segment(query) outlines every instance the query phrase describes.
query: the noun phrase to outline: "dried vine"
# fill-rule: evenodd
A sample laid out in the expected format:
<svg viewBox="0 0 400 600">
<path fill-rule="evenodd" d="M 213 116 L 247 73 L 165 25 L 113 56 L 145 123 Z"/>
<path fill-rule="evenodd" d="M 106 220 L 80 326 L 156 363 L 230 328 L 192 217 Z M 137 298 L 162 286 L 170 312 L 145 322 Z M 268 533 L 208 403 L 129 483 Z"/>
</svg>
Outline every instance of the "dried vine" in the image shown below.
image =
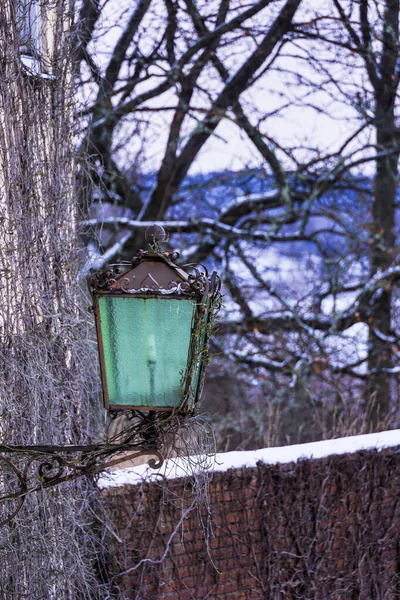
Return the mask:
<svg viewBox="0 0 400 600">
<path fill-rule="evenodd" d="M 14 1 L 0 2 L 0 35 L 2 50 L 0 69 L 0 270 L 0 445 L 86 444 L 99 430 L 101 411 L 96 380 L 95 354 L 88 327 L 87 304 L 78 281 L 79 253 L 77 249 L 76 222 L 78 218 L 73 188 L 74 148 L 73 114 L 74 92 L 71 71 L 71 4 L 66 0 L 44 0 L 41 4 L 42 28 L 53 33 L 45 67 L 38 58 L 36 72 L 23 62 L 23 52 L 28 52 Z M 45 462 L 39 468 L 40 489 L 34 494 L 24 495 L 32 483 L 31 475 L 32 459 L 24 465 L 18 460 L 13 469 L 3 454 L 0 463 L 0 496 L 6 496 L 15 484 L 15 497 L 0 503 L 0 522 L 4 521 L 26 501 L 14 521 L 1 528 L 0 597 L 8 600 L 56 598 L 60 600 L 92 600 L 106 597 L 108 593 L 98 582 L 99 545 L 95 535 L 93 509 L 98 495 L 91 479 L 72 480 L 52 490 L 45 489 L 51 478 L 62 474 L 56 470 L 51 472 Z"/>
</svg>

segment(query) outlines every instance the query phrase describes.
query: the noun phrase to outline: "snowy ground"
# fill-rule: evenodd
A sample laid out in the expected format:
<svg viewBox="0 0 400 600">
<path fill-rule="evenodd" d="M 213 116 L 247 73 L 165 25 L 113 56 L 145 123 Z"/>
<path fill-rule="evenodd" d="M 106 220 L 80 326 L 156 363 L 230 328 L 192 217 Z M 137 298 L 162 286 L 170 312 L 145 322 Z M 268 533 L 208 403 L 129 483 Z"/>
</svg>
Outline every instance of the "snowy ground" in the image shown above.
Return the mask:
<svg viewBox="0 0 400 600">
<path fill-rule="evenodd" d="M 100 487 L 116 487 L 128 484 L 136 484 L 142 481 L 157 480 L 165 478 L 171 479 L 193 475 L 196 469 L 203 470 L 208 467 L 212 471 L 226 471 L 231 468 L 252 467 L 260 461 L 267 464 L 286 463 L 303 459 L 320 458 L 336 454 L 342 454 L 354 452 L 364 449 L 379 449 L 400 445 L 400 429 L 384 432 L 336 439 L 297 445 L 274 448 L 269 448 L 252 451 L 237 451 L 217 454 L 216 456 L 192 457 L 185 459 L 171 459 L 165 462 L 161 469 L 153 470 L 145 464 L 131 468 L 123 469 L 102 475 L 98 482 Z"/>
</svg>

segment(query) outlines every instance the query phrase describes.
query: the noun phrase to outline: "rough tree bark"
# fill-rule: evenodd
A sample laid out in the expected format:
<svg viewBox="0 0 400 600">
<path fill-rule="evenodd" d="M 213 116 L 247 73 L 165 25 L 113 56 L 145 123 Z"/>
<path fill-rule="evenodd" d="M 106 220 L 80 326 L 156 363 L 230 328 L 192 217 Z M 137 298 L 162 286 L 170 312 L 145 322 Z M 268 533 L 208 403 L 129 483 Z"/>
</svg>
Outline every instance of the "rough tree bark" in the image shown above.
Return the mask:
<svg viewBox="0 0 400 600">
<path fill-rule="evenodd" d="M 94 387 L 93 356 L 90 349 L 85 303 L 78 279 L 78 256 L 76 238 L 76 210 L 73 186 L 74 153 L 72 124 L 74 93 L 71 71 L 71 42 L 69 31 L 72 15 L 70 2 L 63 0 L 42 2 L 36 31 L 53 39 L 50 64 L 43 72 L 41 56 L 34 54 L 27 62 L 36 68 L 31 69 L 23 63 L 20 14 L 12 0 L 0 4 L 0 36 L 2 53 L 0 84 L 0 285 L 2 299 L 0 306 L 0 444 L 21 445 L 85 443 L 93 430 L 93 416 L 98 406 Z M 92 525 L 94 520 L 89 508 L 96 495 L 92 481 L 63 485 L 51 492 L 44 490 L 26 498 L 25 504 L 15 520 L 1 528 L 0 597 L 9 600 L 31 599 L 86 600 L 103 597 L 96 573 L 96 540 Z M 0 495 L 19 490 L 19 481 L 3 460 L 0 464 Z M 14 503 L 0 502 L 1 522 L 13 509 Z M 40 481 L 37 460 L 29 466 L 28 473 Z M 15 465 L 22 468 L 18 458 L 14 456 Z"/>
</svg>

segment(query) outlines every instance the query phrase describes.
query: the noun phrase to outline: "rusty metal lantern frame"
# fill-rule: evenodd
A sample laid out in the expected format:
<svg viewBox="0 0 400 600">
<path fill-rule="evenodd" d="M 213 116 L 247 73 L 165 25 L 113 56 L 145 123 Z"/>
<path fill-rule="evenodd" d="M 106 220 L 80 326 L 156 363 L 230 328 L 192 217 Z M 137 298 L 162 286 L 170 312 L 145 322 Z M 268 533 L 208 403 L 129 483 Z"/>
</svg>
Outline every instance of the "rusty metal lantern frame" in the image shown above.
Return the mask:
<svg viewBox="0 0 400 600">
<path fill-rule="evenodd" d="M 206 268 L 192 265 L 178 266 L 175 262 L 180 255 L 176 252 L 161 252 L 157 244 L 153 243 L 150 251 L 141 251 L 134 257 L 129 265 L 124 264 L 109 266 L 100 273 L 94 273 L 89 279 L 89 288 L 92 294 L 98 340 L 98 344 L 105 408 L 109 411 L 122 410 L 170 412 L 186 413 L 192 411 L 201 397 L 204 381 L 205 367 L 208 361 L 207 349 L 209 336 L 214 324 L 216 315 L 221 305 L 220 279 L 215 270 L 210 276 Z M 123 405 L 110 405 L 108 394 L 105 361 L 100 319 L 99 301 L 100 297 L 133 297 L 146 299 L 164 297 L 179 300 L 186 298 L 195 300 L 196 306 L 192 328 L 187 367 L 181 378 L 182 395 L 179 405 L 170 408 L 153 406 Z M 199 366 L 198 380 L 194 389 L 194 373 Z M 172 272 L 175 279 L 170 278 Z"/>
<path fill-rule="evenodd" d="M 191 298 L 196 300 L 196 314 L 192 333 L 187 371 L 182 381 L 184 386 L 181 403 L 174 409 L 160 408 L 156 414 L 152 411 L 144 413 L 136 407 L 114 407 L 109 412 L 112 421 L 122 413 L 135 424 L 119 434 L 112 436 L 107 435 L 104 443 L 85 445 L 32 445 L 26 446 L 0 445 L 0 473 L 2 485 L 0 489 L 0 507 L 6 505 L 6 514 L 0 515 L 0 526 L 10 523 L 20 511 L 29 494 L 86 476 L 93 476 L 110 467 L 114 467 L 121 463 L 145 456 L 150 467 L 156 469 L 162 466 L 164 459 L 160 449 L 159 430 L 175 417 L 183 417 L 192 412 L 202 394 L 205 366 L 208 361 L 207 345 L 222 298 L 220 291 L 221 284 L 219 276 L 214 272 L 209 276 L 206 268 L 193 265 L 178 266 L 175 262 L 180 255 L 176 252 L 161 252 L 159 244 L 167 238 L 162 227 L 155 225 L 146 230 L 146 238 L 150 247 L 149 251 L 141 251 L 132 259 L 131 263 L 107 266 L 100 272 L 91 274 L 87 280 L 94 304 L 93 309 L 98 320 L 97 300 L 100 295 L 138 295 L 142 297 L 156 297 L 167 294 L 171 298 Z M 161 277 L 147 286 L 138 288 L 132 281 L 133 269 L 150 262 L 159 266 L 164 264 L 176 273 L 175 280 L 163 281 Z M 200 360 L 200 370 L 194 401 L 189 403 L 189 396 L 193 393 L 192 384 L 194 369 Z M 99 349 L 103 387 L 105 381 L 100 336 Z M 8 485 L 13 489 L 10 493 L 4 488 Z M 105 408 L 109 408 L 105 393 Z"/>
</svg>

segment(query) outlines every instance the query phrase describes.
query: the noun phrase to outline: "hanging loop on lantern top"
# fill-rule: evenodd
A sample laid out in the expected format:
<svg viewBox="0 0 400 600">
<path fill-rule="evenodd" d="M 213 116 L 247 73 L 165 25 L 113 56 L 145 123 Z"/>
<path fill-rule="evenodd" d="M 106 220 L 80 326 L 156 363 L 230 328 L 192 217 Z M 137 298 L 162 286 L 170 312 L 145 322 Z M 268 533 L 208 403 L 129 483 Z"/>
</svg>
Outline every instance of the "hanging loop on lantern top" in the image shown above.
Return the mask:
<svg viewBox="0 0 400 600">
<path fill-rule="evenodd" d="M 167 235 L 164 228 L 162 226 L 154 224 L 146 229 L 145 234 L 145 240 L 149 245 L 151 249 L 158 249 L 160 244 L 167 240 Z"/>
<path fill-rule="evenodd" d="M 148 228 L 145 235 L 151 249 L 147 251 L 142 250 L 132 259 L 131 266 L 123 265 L 107 266 L 102 272 L 92 274 L 89 279 L 89 287 L 93 297 L 105 407 L 109 410 L 127 410 L 185 412 L 192 411 L 201 397 L 205 368 L 208 361 L 207 345 L 216 314 L 221 304 L 220 279 L 216 272 L 209 276 L 207 268 L 196 265 L 176 265 L 179 254 L 160 251 L 159 244 L 167 238 L 164 228 L 154 225 Z"/>
</svg>

